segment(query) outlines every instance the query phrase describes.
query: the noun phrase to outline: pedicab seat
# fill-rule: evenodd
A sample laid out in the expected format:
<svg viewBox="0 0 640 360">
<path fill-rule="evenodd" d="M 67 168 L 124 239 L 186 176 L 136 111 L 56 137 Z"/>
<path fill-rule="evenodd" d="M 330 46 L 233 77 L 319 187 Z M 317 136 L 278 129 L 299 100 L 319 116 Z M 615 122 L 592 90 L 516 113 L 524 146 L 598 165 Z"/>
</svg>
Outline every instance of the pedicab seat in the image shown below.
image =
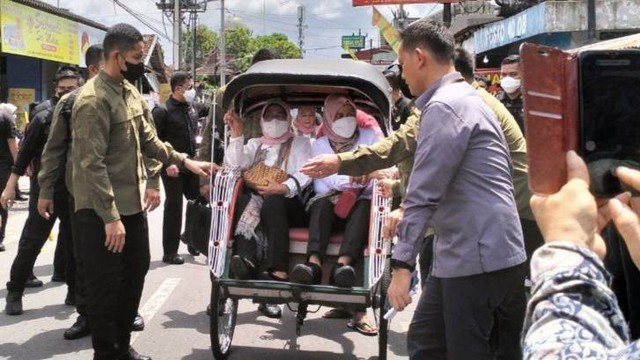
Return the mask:
<svg viewBox="0 0 640 360">
<path fill-rule="evenodd" d="M 301 254 L 303 255 L 307 253 L 307 244 L 309 240 L 309 228 L 291 228 L 289 232 L 290 241 L 290 245 L 289 252 L 293 254 Z M 332 256 L 338 256 L 340 247 L 344 237 L 342 233 L 332 234 L 329 240 L 329 245 L 328 245 L 326 254 Z"/>
</svg>

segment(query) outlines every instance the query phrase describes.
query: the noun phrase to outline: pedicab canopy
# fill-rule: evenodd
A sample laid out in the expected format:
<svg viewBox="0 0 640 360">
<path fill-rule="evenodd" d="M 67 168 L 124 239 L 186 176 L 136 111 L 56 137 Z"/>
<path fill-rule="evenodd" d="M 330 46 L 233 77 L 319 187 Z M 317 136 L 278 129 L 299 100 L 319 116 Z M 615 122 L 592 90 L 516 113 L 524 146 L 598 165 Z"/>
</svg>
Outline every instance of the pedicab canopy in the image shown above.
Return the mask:
<svg viewBox="0 0 640 360">
<path fill-rule="evenodd" d="M 320 60 L 308 59 L 284 59 L 282 60 L 268 60 L 257 63 L 228 83 L 223 96 L 223 109 L 228 109 L 232 104 L 238 113 L 244 114 L 254 109 L 260 104 L 269 99 L 280 99 L 294 108 L 301 105 L 310 105 L 321 107 L 329 94 L 342 94 L 350 96 L 358 108 L 376 117 L 386 135 L 392 107 L 389 83 L 379 70 L 367 63 L 345 59 Z"/>
</svg>

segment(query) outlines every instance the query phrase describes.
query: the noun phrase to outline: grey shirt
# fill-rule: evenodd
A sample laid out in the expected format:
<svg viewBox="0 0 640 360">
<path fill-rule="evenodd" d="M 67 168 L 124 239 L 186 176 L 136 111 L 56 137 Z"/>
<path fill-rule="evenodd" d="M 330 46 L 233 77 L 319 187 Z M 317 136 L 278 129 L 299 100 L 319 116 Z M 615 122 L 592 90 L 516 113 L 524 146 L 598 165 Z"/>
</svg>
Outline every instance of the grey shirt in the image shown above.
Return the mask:
<svg viewBox="0 0 640 360">
<path fill-rule="evenodd" d="M 432 226 L 435 232 L 432 275 L 445 278 L 466 276 L 505 269 L 522 263 L 526 260 L 522 232 L 515 202 L 511 174 L 511 165 L 506 141 L 494 114 L 470 85 L 462 81 L 459 73 L 452 73 L 444 76 L 417 99 L 416 106 L 422 110 L 420 127 L 413 169 L 404 206 L 404 217 L 398 228 L 398 243 L 394 250 L 393 258 L 413 266 L 421 248 L 427 227 Z"/>
</svg>

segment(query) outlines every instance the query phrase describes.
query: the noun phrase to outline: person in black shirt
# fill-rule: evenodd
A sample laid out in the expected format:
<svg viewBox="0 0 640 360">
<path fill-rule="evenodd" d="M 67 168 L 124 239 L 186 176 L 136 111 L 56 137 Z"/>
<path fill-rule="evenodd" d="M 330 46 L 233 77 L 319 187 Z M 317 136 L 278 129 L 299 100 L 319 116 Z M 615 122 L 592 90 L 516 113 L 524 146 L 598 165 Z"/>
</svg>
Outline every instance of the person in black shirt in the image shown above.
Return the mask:
<svg viewBox="0 0 640 360">
<path fill-rule="evenodd" d="M 23 229 L 19 243 L 19 248 L 11 268 L 10 280 L 7 284 L 7 298 L 5 311 L 9 315 L 22 315 L 22 297 L 26 283 L 32 272 L 34 264 L 52 229 L 56 219 L 60 218 L 59 234 L 55 252 L 53 281 L 64 281 L 66 264 L 66 242 L 71 233 L 70 215 L 68 207 L 68 194 L 62 177 L 58 183 L 54 200 L 56 204 L 55 213 L 48 219 L 41 217 L 37 210 L 37 204 L 39 193 L 39 187 L 37 176 L 40 166 L 40 157 L 45 145 L 55 106 L 60 97 L 76 89 L 79 84 L 79 76 L 72 67 L 61 67 L 56 74 L 55 96 L 35 106 L 30 113 L 30 122 L 25 132 L 25 136 L 18 153 L 17 159 L 11 170 L 11 174 L 5 186 L 0 199 L 1 206 L 6 209 L 9 202 L 15 198 L 15 186 L 20 176 L 24 175 L 28 166 L 33 166 L 30 182 L 29 213 Z M 74 295 L 67 293 L 67 299 L 71 299 Z"/>
<path fill-rule="evenodd" d="M 15 136 L 15 129 L 14 114 L 16 109 L 15 105 L 9 104 L 0 104 L 0 187 L 4 188 L 9 178 L 12 166 L 16 159 L 18 148 Z M 5 208 L 0 208 L 1 225 L 0 226 L 0 252 L 5 251 L 5 245 L 3 244 L 5 236 L 6 226 L 8 218 L 8 212 Z M 1 141 L 5 139 L 7 141 Z"/>
<path fill-rule="evenodd" d="M 413 106 L 411 101 L 412 97 L 408 88 L 401 76 L 401 69 L 396 63 L 390 66 L 383 72 L 392 89 L 391 96 L 394 103 L 392 118 L 392 128 L 394 131 L 399 129 L 401 125 L 405 123 L 411 113 L 411 109 Z"/>
<path fill-rule="evenodd" d="M 175 72 L 170 81 L 172 96 L 165 102 L 165 107 L 156 106 L 152 113 L 159 139 L 170 143 L 176 151 L 188 154 L 190 158 L 195 157 L 197 148 L 196 139 L 198 123 L 200 115 L 193 105 L 196 94 L 191 75 L 185 72 Z M 177 254 L 182 226 L 183 195 L 189 200 L 197 198 L 199 191 L 199 178 L 190 172 L 181 170 L 174 164 L 163 169 L 162 178 L 166 196 L 163 219 L 163 262 L 170 264 L 184 264 L 184 259 Z"/>
<path fill-rule="evenodd" d="M 510 55 L 503 60 L 501 64 L 501 86 L 504 91 L 495 96 L 501 101 L 514 117 L 524 135 L 526 136 L 524 122 L 523 101 L 522 97 L 521 84 L 520 59 L 520 55 Z"/>
</svg>

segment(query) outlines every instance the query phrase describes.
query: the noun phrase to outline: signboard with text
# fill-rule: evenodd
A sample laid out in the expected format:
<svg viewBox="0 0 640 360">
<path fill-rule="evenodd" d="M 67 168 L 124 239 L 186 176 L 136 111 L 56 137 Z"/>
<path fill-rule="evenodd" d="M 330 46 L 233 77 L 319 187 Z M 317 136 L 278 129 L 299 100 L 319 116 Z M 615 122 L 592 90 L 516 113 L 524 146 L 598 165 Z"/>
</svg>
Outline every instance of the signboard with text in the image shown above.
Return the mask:
<svg viewBox="0 0 640 360">
<path fill-rule="evenodd" d="M 461 0 L 352 0 L 352 5 L 355 6 L 385 5 L 389 5 L 408 4 L 431 3 L 457 3 Z"/>
<path fill-rule="evenodd" d="M 506 19 L 492 23 L 479 30 L 474 33 L 475 52 L 480 53 L 519 41 L 545 32 L 545 3 L 541 3 L 524 11 Z"/>
<path fill-rule="evenodd" d="M 7 0 L 0 0 L 0 22 L 2 38 L 1 44 L 3 52 L 65 63 L 78 64 L 78 44 L 77 23 Z"/>
<path fill-rule="evenodd" d="M 106 32 L 102 30 L 82 24 L 78 24 L 78 30 L 77 30 L 79 56 L 78 63 L 81 67 L 86 67 L 85 60 L 85 54 L 89 46 L 96 44 L 102 44 Z"/>
<path fill-rule="evenodd" d="M 342 36 L 342 48 L 345 49 L 361 49 L 365 48 L 365 37 L 360 35 L 354 35 L 350 36 Z"/>
<path fill-rule="evenodd" d="M 20 132 L 24 132 L 25 128 L 28 121 L 28 114 L 29 104 L 35 102 L 36 93 L 34 88 L 8 88 L 8 102 L 16 106 L 17 107 L 16 114 L 16 126 Z"/>
</svg>

